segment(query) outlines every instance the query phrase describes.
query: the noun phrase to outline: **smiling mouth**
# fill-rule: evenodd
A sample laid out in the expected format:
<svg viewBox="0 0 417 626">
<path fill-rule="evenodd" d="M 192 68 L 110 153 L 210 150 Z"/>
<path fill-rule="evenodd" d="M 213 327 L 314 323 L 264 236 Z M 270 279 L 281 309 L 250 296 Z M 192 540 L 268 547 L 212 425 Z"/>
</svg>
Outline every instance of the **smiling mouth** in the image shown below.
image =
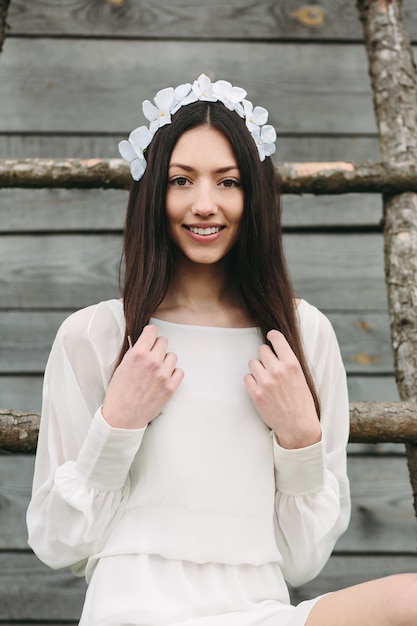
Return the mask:
<svg viewBox="0 0 417 626">
<path fill-rule="evenodd" d="M 219 226 L 217 227 L 209 227 L 203 228 L 199 227 L 185 226 L 185 228 L 194 234 L 199 235 L 210 235 L 215 234 L 219 232 L 224 228 Z"/>
</svg>

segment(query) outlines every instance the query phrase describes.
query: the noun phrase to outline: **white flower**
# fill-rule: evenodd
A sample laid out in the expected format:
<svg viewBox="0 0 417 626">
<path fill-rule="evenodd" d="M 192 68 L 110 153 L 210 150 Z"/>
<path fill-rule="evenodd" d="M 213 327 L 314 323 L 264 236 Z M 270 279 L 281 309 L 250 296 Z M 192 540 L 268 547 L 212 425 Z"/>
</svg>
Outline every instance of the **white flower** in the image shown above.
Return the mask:
<svg viewBox="0 0 417 626">
<path fill-rule="evenodd" d="M 268 117 L 268 111 L 264 108 L 258 106 L 254 108 L 252 103 L 248 100 L 244 100 L 243 103 L 245 121 L 247 128 L 251 131 L 257 130 L 255 129 L 266 124 Z"/>
<path fill-rule="evenodd" d="M 258 149 L 260 161 L 264 161 L 266 156 L 270 156 L 275 153 L 276 132 L 272 126 L 266 124 L 268 117 L 268 111 L 262 107 L 253 107 L 252 103 L 246 99 L 247 91 L 224 80 L 219 80 L 213 83 L 207 75 L 201 74 L 193 84 L 187 83 L 180 85 L 174 89 L 170 87 L 161 90 L 155 95 L 154 104 L 148 100 L 143 101 L 142 106 L 144 115 L 150 121 L 149 128 L 143 126 L 136 129 L 130 134 L 129 139 L 119 143 L 119 151 L 123 158 L 129 162 L 132 176 L 136 180 L 140 180 L 146 169 L 146 160 L 144 156 L 144 151 L 149 145 L 158 129 L 167 124 L 171 124 L 171 116 L 177 112 L 181 107 L 197 101 L 222 102 L 229 110 L 237 112 L 243 119 L 253 138 Z"/>
<path fill-rule="evenodd" d="M 155 105 L 148 100 L 145 100 L 142 104 L 143 113 L 147 119 L 151 122 L 150 127 L 151 132 L 154 134 L 158 128 L 171 123 L 171 108 L 174 103 L 174 89 L 170 87 L 158 91 L 154 99 Z"/>
<path fill-rule="evenodd" d="M 233 110 L 239 113 L 242 118 L 244 113 L 241 103 L 248 93 L 243 89 L 239 87 L 234 87 L 230 82 L 223 80 L 218 80 L 213 85 L 213 95 L 217 96 L 217 99 L 221 101 L 229 110 Z"/>
<path fill-rule="evenodd" d="M 275 146 L 276 136 L 276 132 L 272 125 L 266 125 L 259 129 L 259 127 L 251 132 L 258 149 L 260 160 L 264 161 L 266 156 L 270 156 L 275 153 L 276 148 Z"/>
<path fill-rule="evenodd" d="M 217 101 L 217 97 L 213 95 L 213 85 L 209 77 L 202 73 L 194 82 L 192 88 L 197 97 L 198 100 L 203 101 L 209 101 L 213 102 Z"/>
<path fill-rule="evenodd" d="M 171 109 L 171 115 L 178 111 L 181 107 L 191 103 L 197 101 L 198 99 L 197 95 L 192 91 L 192 87 L 190 83 L 185 84 L 181 85 L 174 89 L 174 103 Z"/>
<path fill-rule="evenodd" d="M 146 169 L 146 161 L 144 157 L 144 151 L 152 140 L 153 136 L 146 126 L 142 126 L 132 131 L 129 136 L 129 139 L 121 141 L 118 146 L 121 155 L 129 164 L 133 180 L 140 180 Z"/>
</svg>

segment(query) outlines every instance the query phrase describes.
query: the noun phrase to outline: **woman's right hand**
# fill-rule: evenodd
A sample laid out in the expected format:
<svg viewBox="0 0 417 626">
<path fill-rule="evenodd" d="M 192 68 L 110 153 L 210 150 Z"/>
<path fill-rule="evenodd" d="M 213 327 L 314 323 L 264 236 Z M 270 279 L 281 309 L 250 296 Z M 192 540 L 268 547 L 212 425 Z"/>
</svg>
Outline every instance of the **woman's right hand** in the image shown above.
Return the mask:
<svg viewBox="0 0 417 626">
<path fill-rule="evenodd" d="M 176 368 L 177 359 L 176 355 L 167 351 L 168 344 L 166 338 L 158 336 L 158 329 L 153 325 L 148 325 L 144 329 L 136 343 L 126 352 L 122 361 L 116 369 L 109 385 L 102 409 L 102 414 L 104 418 L 112 427 L 137 429 L 145 426 L 157 416 L 178 388 L 183 378 L 184 374 L 181 369 Z"/>
</svg>

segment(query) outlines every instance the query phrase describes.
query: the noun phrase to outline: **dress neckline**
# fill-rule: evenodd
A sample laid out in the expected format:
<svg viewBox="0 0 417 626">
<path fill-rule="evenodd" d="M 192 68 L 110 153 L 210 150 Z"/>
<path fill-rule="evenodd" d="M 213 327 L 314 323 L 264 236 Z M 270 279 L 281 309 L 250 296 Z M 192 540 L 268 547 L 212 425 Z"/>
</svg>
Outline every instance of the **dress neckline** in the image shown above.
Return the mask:
<svg viewBox="0 0 417 626">
<path fill-rule="evenodd" d="M 208 331 L 229 332 L 240 333 L 238 332 L 249 333 L 256 333 L 259 329 L 256 327 L 236 327 L 214 326 L 203 325 L 193 324 L 187 324 L 169 321 L 154 317 L 150 317 L 150 323 L 161 326 L 164 326 L 173 328 Z"/>
<path fill-rule="evenodd" d="M 152 316 L 150 319 L 150 323 L 157 325 L 163 325 L 174 328 L 195 329 L 216 331 L 223 332 L 233 332 L 237 333 L 241 332 L 258 333 L 260 328 L 256 327 L 234 327 L 214 326 L 190 324 L 179 323 L 165 320 Z M 296 310 L 298 314 L 304 303 L 304 299 L 298 299 Z M 121 299 L 115 299 L 122 311 L 123 313 L 123 303 Z"/>
</svg>

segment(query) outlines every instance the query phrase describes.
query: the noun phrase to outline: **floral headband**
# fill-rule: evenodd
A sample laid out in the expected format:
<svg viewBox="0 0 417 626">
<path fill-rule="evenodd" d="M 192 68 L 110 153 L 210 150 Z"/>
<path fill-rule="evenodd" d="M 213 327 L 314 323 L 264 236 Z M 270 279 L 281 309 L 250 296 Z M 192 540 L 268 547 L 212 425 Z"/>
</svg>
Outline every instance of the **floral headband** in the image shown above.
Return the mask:
<svg viewBox="0 0 417 626">
<path fill-rule="evenodd" d="M 137 128 L 130 133 L 128 140 L 121 141 L 118 146 L 121 156 L 130 164 L 130 168 L 133 179 L 137 181 L 141 179 L 146 169 L 146 160 L 144 156 L 144 152 L 151 142 L 158 129 L 167 124 L 171 124 L 171 116 L 177 112 L 181 107 L 197 101 L 221 102 L 230 110 L 235 111 L 244 119 L 257 147 L 261 161 L 275 152 L 276 132 L 272 125 L 267 125 L 268 112 L 265 108 L 257 106 L 253 107 L 252 103 L 246 99 L 247 92 L 243 89 L 223 80 L 218 80 L 214 84 L 206 74 L 201 74 L 197 80 L 192 85 L 189 83 L 181 85 L 174 89 L 170 87 L 160 90 L 155 96 L 153 105 L 149 100 L 143 101 L 142 107 L 145 117 L 150 121 L 150 125 Z"/>
</svg>

